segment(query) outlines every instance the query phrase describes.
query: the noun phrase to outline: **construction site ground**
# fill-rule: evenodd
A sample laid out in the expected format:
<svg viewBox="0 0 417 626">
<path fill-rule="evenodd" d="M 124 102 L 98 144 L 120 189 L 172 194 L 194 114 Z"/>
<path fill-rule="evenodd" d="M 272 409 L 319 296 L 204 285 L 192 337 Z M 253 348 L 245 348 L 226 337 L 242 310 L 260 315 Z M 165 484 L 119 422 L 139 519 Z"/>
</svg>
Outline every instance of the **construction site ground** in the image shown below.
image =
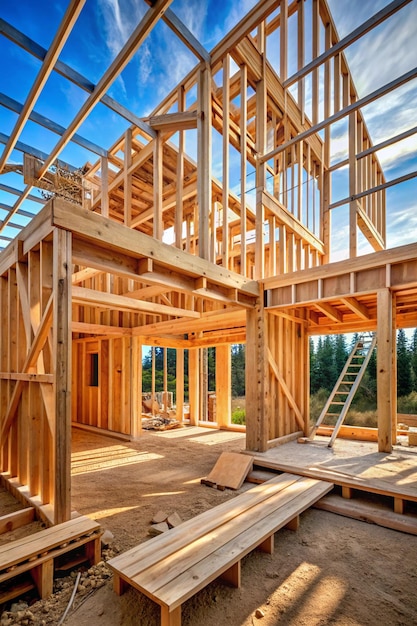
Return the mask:
<svg viewBox="0 0 417 626">
<path fill-rule="evenodd" d="M 417 622 L 417 604 L 415 593 L 417 582 L 417 536 L 396 531 L 311 508 L 302 515 L 300 528 L 295 532 L 283 529 L 276 534 L 274 555 L 253 552 L 243 560 L 241 589 L 233 589 L 219 582 L 212 583 L 183 605 L 183 626 L 245 626 L 262 625 L 315 626 L 333 624 L 343 626 L 371 626 L 375 625 L 406 626 Z M 200 483 L 210 472 L 222 451 L 241 451 L 244 447 L 244 434 L 192 427 L 159 432 L 146 432 L 138 441 L 130 442 L 75 429 L 73 433 L 72 482 L 73 509 L 98 521 L 113 534 L 114 539 L 103 555 L 105 559 L 140 542 L 151 540 L 149 533 L 152 518 L 160 509 L 169 514 L 176 512 L 184 521 L 254 486 L 246 482 L 239 491 L 213 489 Z M 159 606 L 131 588 L 120 598 L 113 593 L 110 573 L 101 565 L 82 574 L 82 583 L 64 624 L 68 626 L 159 626 Z M 24 617 L 24 606 L 14 608 L 14 616 L 9 612 L 2 615 L 1 625 L 30 624 L 57 625 L 65 611 L 74 585 L 74 575 L 57 581 L 56 592 L 50 599 L 29 604 L 30 616 Z"/>
</svg>

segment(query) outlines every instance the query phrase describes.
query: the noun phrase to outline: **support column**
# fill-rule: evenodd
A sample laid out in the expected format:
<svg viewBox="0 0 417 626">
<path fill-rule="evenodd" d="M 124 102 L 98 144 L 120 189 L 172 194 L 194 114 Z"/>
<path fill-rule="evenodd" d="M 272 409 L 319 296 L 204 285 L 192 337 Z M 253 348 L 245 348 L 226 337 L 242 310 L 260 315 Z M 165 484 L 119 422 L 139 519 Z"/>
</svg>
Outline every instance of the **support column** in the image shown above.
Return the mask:
<svg viewBox="0 0 417 626">
<path fill-rule="evenodd" d="M 177 348 L 176 353 L 176 419 L 181 422 L 183 421 L 184 417 L 184 349 Z"/>
<path fill-rule="evenodd" d="M 142 431 L 142 343 L 140 337 L 132 337 L 131 342 L 131 366 L 132 378 L 130 387 L 131 391 L 131 415 L 130 434 L 134 439 L 140 436 Z"/>
<path fill-rule="evenodd" d="M 55 385 L 55 435 L 54 458 L 54 520 L 55 524 L 69 520 L 71 516 L 71 379 L 72 356 L 71 352 L 72 344 L 71 321 L 72 237 L 71 233 L 60 229 L 55 229 L 53 235 L 53 291 L 54 295 L 53 306 L 53 349 Z"/>
<path fill-rule="evenodd" d="M 267 332 L 265 314 L 263 303 L 263 292 L 256 308 L 247 310 L 246 346 L 246 449 L 263 452 L 267 449 L 269 426 L 270 402 L 268 361 L 266 351 L 266 342 Z"/>
<path fill-rule="evenodd" d="M 396 426 L 397 401 L 396 392 L 396 360 L 395 349 L 396 345 L 395 334 L 395 310 L 392 292 L 388 288 L 377 291 L 377 336 L 378 340 L 377 349 L 377 402 L 378 424 L 378 452 L 391 452 L 393 441 L 393 426 Z"/>
<path fill-rule="evenodd" d="M 199 75 L 198 90 L 198 118 L 197 127 L 198 149 L 198 162 L 199 166 L 198 170 L 197 193 L 199 215 L 198 226 L 198 238 L 199 256 L 205 259 L 209 259 L 210 250 L 209 245 L 210 240 L 209 233 L 209 218 L 212 205 L 211 164 L 212 157 L 211 142 L 211 74 L 210 65 L 202 65 Z"/>
<path fill-rule="evenodd" d="M 230 345 L 220 345 L 216 347 L 216 420 L 220 428 L 222 427 L 226 427 L 230 424 L 231 414 L 231 349 Z"/>
<path fill-rule="evenodd" d="M 189 349 L 189 394 L 190 416 L 190 425 L 198 425 L 199 417 L 199 408 L 200 404 L 199 399 L 199 348 Z"/>
<path fill-rule="evenodd" d="M 266 184 L 266 164 L 257 162 L 256 165 L 256 227 L 255 250 L 255 279 L 259 280 L 263 278 L 265 274 L 265 237 L 264 230 L 265 212 L 263 204 L 263 194 Z M 259 155 L 265 154 L 266 140 L 267 97 L 266 92 L 266 81 L 263 79 L 256 84 L 256 149 Z M 265 60 L 263 56 L 263 71 L 265 71 Z"/>
</svg>

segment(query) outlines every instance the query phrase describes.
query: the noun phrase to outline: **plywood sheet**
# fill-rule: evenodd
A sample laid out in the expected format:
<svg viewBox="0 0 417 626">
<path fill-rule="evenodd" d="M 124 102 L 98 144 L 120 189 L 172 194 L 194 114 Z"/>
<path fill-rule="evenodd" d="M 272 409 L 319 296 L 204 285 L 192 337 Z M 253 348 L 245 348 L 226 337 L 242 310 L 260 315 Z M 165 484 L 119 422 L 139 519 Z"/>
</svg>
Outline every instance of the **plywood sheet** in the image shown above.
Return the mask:
<svg viewBox="0 0 417 626">
<path fill-rule="evenodd" d="M 233 489 L 239 489 L 242 485 L 248 473 L 252 470 L 253 464 L 253 457 L 238 453 L 228 452 L 223 452 L 220 456 L 212 470 L 207 477 L 207 480 L 218 485 L 221 485 Z"/>
</svg>

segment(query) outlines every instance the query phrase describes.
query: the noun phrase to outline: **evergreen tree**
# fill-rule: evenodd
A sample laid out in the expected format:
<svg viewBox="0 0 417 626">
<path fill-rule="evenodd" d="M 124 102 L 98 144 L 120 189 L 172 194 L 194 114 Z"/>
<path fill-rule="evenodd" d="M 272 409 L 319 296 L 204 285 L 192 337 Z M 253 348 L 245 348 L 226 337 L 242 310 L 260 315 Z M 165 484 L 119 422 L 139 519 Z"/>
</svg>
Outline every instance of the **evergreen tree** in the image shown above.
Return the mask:
<svg viewBox="0 0 417 626">
<path fill-rule="evenodd" d="M 232 394 L 234 397 L 245 396 L 245 345 L 241 344 L 232 345 L 231 360 L 231 370 L 232 390 Z"/>
<path fill-rule="evenodd" d="M 345 365 L 348 357 L 348 354 L 345 335 L 341 334 L 336 336 L 335 343 L 335 352 L 334 357 L 336 374 L 339 376 Z"/>
<path fill-rule="evenodd" d="M 313 339 L 310 336 L 309 341 L 309 350 L 310 372 L 310 394 L 314 394 L 318 391 L 320 387 L 318 374 L 317 361 L 317 356 L 315 351 L 315 347 Z"/>
<path fill-rule="evenodd" d="M 412 390 L 411 363 L 411 356 L 407 346 L 407 338 L 404 330 L 400 329 L 397 334 L 397 396 L 400 397 L 408 395 Z"/>
<path fill-rule="evenodd" d="M 413 334 L 411 344 L 411 359 L 412 381 L 412 387 L 414 391 L 417 391 L 417 327 Z"/>
<path fill-rule="evenodd" d="M 337 375 L 335 366 L 334 351 L 334 343 L 331 336 L 325 336 L 323 341 L 319 340 L 317 352 L 317 370 L 319 383 L 319 387 L 325 389 L 330 392 L 332 390 L 337 379 Z"/>
</svg>

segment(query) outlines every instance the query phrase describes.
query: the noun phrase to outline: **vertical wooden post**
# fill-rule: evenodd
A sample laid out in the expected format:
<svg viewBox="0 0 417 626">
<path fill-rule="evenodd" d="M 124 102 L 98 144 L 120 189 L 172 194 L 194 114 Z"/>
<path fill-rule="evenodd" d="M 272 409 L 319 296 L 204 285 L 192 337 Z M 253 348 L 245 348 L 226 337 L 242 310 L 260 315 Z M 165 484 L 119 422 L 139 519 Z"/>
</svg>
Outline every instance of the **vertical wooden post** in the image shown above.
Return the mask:
<svg viewBox="0 0 417 626">
<path fill-rule="evenodd" d="M 226 427 L 230 424 L 231 414 L 231 346 L 227 344 L 228 345 L 218 345 L 216 348 L 216 414 L 219 427 Z"/>
<path fill-rule="evenodd" d="M 266 164 L 257 162 L 256 165 L 256 225 L 255 229 L 256 233 L 255 250 L 255 279 L 261 280 L 264 277 L 265 265 L 264 219 L 263 192 L 265 188 L 266 180 Z M 266 125 L 267 107 L 266 82 L 264 78 L 256 84 L 256 149 L 259 155 L 264 154 L 266 145 Z M 265 60 L 264 58 L 263 69 L 263 73 L 265 70 Z"/>
<path fill-rule="evenodd" d="M 313 0 L 312 9 L 312 58 L 313 60 L 318 57 L 320 53 L 319 38 L 320 29 L 319 0 Z M 316 67 L 312 73 L 312 121 L 313 125 L 317 124 L 319 116 L 318 110 L 319 106 L 319 75 L 318 70 Z"/>
<path fill-rule="evenodd" d="M 267 447 L 269 428 L 270 400 L 269 385 L 269 375 L 266 348 L 267 334 L 265 314 L 263 303 L 263 294 L 262 292 L 256 307 L 247 311 L 246 350 L 246 446 L 248 450 L 257 451 L 265 451 Z"/>
<path fill-rule="evenodd" d="M 163 144 L 161 134 L 158 130 L 154 146 L 153 188 L 154 198 L 153 223 L 153 237 L 161 242 L 163 233 L 163 214 L 162 205 L 163 183 Z"/>
<path fill-rule="evenodd" d="M 184 413 L 184 349 L 177 348 L 176 353 L 176 419 L 181 422 L 183 421 Z"/>
<path fill-rule="evenodd" d="M 151 383 L 151 389 L 152 411 L 152 416 L 156 415 L 155 414 L 155 402 L 156 398 L 155 394 L 156 372 L 156 360 L 155 349 L 154 345 L 151 349 L 151 360 L 152 364 Z"/>
<path fill-rule="evenodd" d="M 55 229 L 53 235 L 53 291 L 54 295 L 53 308 L 53 348 L 55 388 L 55 436 L 54 459 L 54 523 L 61 523 L 70 519 L 71 515 L 71 372 L 72 363 L 71 352 L 72 345 L 71 322 L 71 285 L 72 263 L 72 236 L 70 232 Z"/>
<path fill-rule="evenodd" d="M 184 162 L 185 140 L 185 131 L 179 131 L 179 139 L 176 176 L 177 177 L 176 196 L 175 219 L 175 244 L 177 248 L 182 248 L 183 211 L 183 196 L 184 174 Z M 184 88 L 181 84 L 178 88 L 178 112 L 181 112 L 185 110 L 185 92 Z"/>
<path fill-rule="evenodd" d="M 288 37 L 288 4 L 287 0 L 281 0 L 280 5 L 280 79 L 283 83 L 287 77 L 287 59 Z"/>
<path fill-rule="evenodd" d="M 132 204 L 132 174 L 127 173 L 132 163 L 132 128 L 128 128 L 125 134 L 124 151 L 124 224 L 130 227 L 132 218 L 131 212 Z"/>
<path fill-rule="evenodd" d="M 211 141 L 211 72 L 209 64 L 202 65 L 199 73 L 198 90 L 198 121 L 197 125 L 198 159 L 199 166 L 198 173 L 197 194 L 199 215 L 198 226 L 198 234 L 199 256 L 205 259 L 209 259 L 210 250 L 209 245 L 209 217 L 212 205 L 211 162 L 212 158 Z"/>
<path fill-rule="evenodd" d="M 134 439 L 139 437 L 142 431 L 142 422 L 141 418 L 142 410 L 142 343 L 140 337 L 131 337 L 131 370 L 132 374 L 130 387 L 131 389 L 131 416 L 130 433 Z"/>
<path fill-rule="evenodd" d="M 164 347 L 163 350 L 163 407 L 165 412 L 169 411 L 168 410 L 168 357 L 168 351 L 167 353 L 168 348 Z"/>
<path fill-rule="evenodd" d="M 229 69 L 230 65 L 229 54 L 223 60 L 223 166 L 222 189 L 223 220 L 222 221 L 222 263 L 225 268 L 229 268 L 229 227 L 228 220 L 229 190 L 229 137 L 230 115 L 230 97 L 229 80 L 230 74 Z"/>
<path fill-rule="evenodd" d="M 199 348 L 189 349 L 189 393 L 190 415 L 190 425 L 198 425 L 199 419 L 199 408 L 200 404 L 199 399 Z"/>
<path fill-rule="evenodd" d="M 356 156 L 357 134 L 357 116 L 356 111 L 349 114 L 349 196 L 352 197 L 356 194 L 356 185 L 357 169 Z M 349 257 L 353 258 L 357 256 L 357 221 L 356 200 L 352 200 L 349 205 Z"/>
<path fill-rule="evenodd" d="M 246 183 L 247 161 L 247 67 L 245 64 L 240 67 L 240 77 L 241 81 L 240 94 L 240 130 L 241 140 L 240 144 L 241 158 L 241 184 L 240 188 L 241 194 L 241 253 L 240 262 L 241 264 L 240 273 L 245 276 L 247 272 L 246 251 Z"/>
<path fill-rule="evenodd" d="M 101 167 L 100 165 L 101 173 L 101 212 L 102 216 L 107 217 L 109 216 L 109 205 L 108 182 L 108 161 L 107 157 L 101 157 Z"/>
<path fill-rule="evenodd" d="M 377 354 L 377 402 L 378 424 L 378 448 L 380 452 L 391 452 L 393 443 L 392 432 L 392 425 L 396 419 L 397 405 L 396 398 L 395 323 L 395 309 L 392 293 L 389 288 L 378 290 L 377 297 L 377 335 L 378 339 Z"/>
<path fill-rule="evenodd" d="M 298 48 L 297 52 L 298 70 L 302 69 L 304 65 L 305 34 L 304 29 L 304 0 L 299 0 L 297 8 L 298 28 Z M 301 121 L 304 125 L 305 99 L 305 91 L 304 78 L 301 78 L 298 82 L 298 104 L 301 111 Z"/>
</svg>

